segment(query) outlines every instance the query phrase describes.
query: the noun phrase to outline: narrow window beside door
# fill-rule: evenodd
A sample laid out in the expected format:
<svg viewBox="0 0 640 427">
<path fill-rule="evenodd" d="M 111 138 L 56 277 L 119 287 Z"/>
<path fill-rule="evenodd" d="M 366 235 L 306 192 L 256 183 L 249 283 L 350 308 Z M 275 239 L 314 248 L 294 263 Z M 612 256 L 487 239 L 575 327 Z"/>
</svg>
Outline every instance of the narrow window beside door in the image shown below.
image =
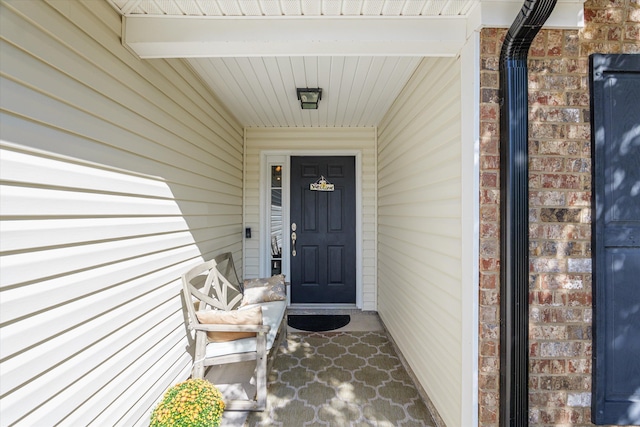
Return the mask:
<svg viewBox="0 0 640 427">
<path fill-rule="evenodd" d="M 270 199 L 270 254 L 271 274 L 273 275 L 282 273 L 283 216 L 282 197 L 282 165 L 271 165 Z"/>
</svg>

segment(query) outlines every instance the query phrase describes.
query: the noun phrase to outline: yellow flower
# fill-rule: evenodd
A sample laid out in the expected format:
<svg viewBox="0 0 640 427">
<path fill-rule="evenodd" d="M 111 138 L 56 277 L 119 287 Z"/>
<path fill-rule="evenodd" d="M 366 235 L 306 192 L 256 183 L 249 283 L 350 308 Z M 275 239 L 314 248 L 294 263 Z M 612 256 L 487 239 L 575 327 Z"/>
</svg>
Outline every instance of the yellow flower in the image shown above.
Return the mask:
<svg viewBox="0 0 640 427">
<path fill-rule="evenodd" d="M 221 393 L 214 385 L 203 379 L 190 379 L 170 387 L 152 413 L 150 427 L 219 427 L 225 406 Z"/>
</svg>

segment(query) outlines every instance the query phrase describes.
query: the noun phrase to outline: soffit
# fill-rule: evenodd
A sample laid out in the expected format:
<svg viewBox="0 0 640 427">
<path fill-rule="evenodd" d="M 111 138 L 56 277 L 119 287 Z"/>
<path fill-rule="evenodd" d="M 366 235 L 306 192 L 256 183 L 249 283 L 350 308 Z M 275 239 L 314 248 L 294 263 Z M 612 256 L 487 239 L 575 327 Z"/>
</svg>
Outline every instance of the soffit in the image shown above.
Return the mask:
<svg viewBox="0 0 640 427">
<path fill-rule="evenodd" d="M 125 14 L 166 15 L 209 16 L 367 16 L 428 16 L 464 14 L 478 0 L 113 0 L 114 4 Z"/>
<path fill-rule="evenodd" d="M 519 0 L 197 0 L 107 0 L 123 17 L 122 43 L 141 58 L 184 58 L 244 127 L 349 127 L 376 126 L 384 116 L 422 59 L 426 57 L 458 55 L 471 33 L 484 25 L 499 26 L 509 25 L 523 4 Z M 318 110 L 302 111 L 296 97 L 296 87 L 322 87 L 323 93 Z M 582 4 L 582 0 L 558 0 L 563 19 L 566 14 L 571 22 L 575 7 L 566 9 L 566 5 Z"/>
</svg>

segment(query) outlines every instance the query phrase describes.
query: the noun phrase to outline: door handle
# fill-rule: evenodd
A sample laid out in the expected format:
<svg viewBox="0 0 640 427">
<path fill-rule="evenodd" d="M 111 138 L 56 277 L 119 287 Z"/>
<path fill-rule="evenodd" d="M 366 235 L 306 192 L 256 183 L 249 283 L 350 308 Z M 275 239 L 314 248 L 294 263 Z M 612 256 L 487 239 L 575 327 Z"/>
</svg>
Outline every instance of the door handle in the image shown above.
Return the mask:
<svg viewBox="0 0 640 427">
<path fill-rule="evenodd" d="M 291 234 L 292 248 L 292 256 L 294 256 L 295 257 L 297 253 L 296 252 L 296 244 L 297 236 L 296 232 L 292 232 Z"/>
<path fill-rule="evenodd" d="M 296 246 L 297 235 L 295 231 L 297 228 L 297 227 L 296 223 L 292 223 L 291 227 L 292 231 L 291 236 L 292 247 L 292 251 L 291 253 L 294 258 L 297 255 Z"/>
</svg>

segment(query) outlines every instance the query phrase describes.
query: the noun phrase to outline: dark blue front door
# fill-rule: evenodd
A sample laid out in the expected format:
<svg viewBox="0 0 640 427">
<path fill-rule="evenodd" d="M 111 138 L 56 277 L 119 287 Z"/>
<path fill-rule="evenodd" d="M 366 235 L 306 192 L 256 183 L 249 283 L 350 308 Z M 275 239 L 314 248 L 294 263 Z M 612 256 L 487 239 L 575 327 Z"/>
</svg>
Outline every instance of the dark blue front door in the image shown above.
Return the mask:
<svg viewBox="0 0 640 427">
<path fill-rule="evenodd" d="M 291 242 L 291 303 L 355 304 L 356 300 L 356 226 L 355 157 L 333 157 L 305 156 L 291 158 L 291 203 L 289 235 Z M 322 177 L 325 185 L 321 185 Z"/>
</svg>

